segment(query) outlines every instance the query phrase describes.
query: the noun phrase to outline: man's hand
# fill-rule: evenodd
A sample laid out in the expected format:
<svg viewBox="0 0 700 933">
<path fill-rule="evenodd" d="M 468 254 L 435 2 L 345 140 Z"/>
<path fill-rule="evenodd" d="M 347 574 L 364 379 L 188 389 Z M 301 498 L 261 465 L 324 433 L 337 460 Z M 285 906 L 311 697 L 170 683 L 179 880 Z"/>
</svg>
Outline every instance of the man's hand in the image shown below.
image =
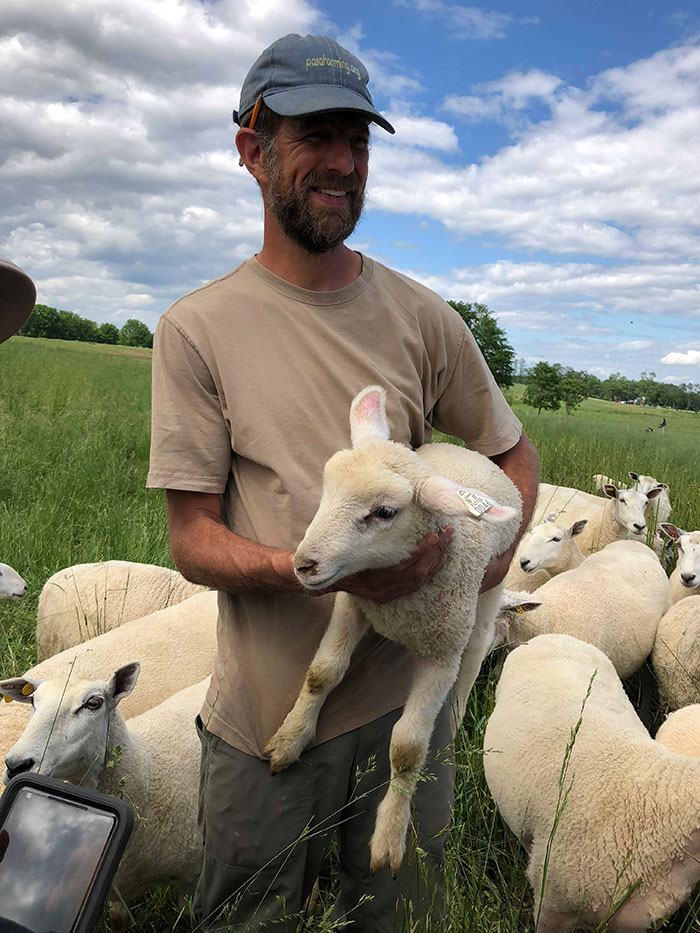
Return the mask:
<svg viewBox="0 0 700 933">
<path fill-rule="evenodd" d="M 418 590 L 445 565 L 447 557 L 447 550 L 454 538 L 454 530 L 450 525 L 436 534 L 432 533 L 427 535 L 418 542 L 415 552 L 408 558 L 393 567 L 366 570 L 342 579 L 319 595 L 331 592 L 343 591 L 366 598 L 378 603 L 385 603 Z"/>
<path fill-rule="evenodd" d="M 483 593 L 491 589 L 502 581 L 508 570 L 516 548 L 512 547 L 502 555 L 492 558 L 487 565 L 485 571 L 480 588 L 480 593 Z"/>
</svg>

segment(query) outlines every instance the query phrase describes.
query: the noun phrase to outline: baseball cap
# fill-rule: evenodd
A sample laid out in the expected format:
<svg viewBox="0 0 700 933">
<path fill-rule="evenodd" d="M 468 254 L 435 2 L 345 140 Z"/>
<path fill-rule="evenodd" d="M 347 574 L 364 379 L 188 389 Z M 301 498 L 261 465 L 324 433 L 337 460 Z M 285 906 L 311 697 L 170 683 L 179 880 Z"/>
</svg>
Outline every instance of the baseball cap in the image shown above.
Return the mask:
<svg viewBox="0 0 700 933">
<path fill-rule="evenodd" d="M 233 122 L 243 126 L 260 98 L 271 111 L 283 116 L 306 116 L 334 111 L 349 111 L 363 114 L 393 135 L 395 129 L 375 108 L 368 87 L 369 75 L 362 62 L 332 39 L 322 36 L 289 34 L 277 40 L 262 52 L 247 74 L 242 87 L 239 108 L 233 111 Z"/>
<path fill-rule="evenodd" d="M 30 277 L 12 262 L 0 256 L 0 342 L 4 341 L 17 332 L 29 317 L 34 308 L 36 297 L 36 289 Z"/>
</svg>

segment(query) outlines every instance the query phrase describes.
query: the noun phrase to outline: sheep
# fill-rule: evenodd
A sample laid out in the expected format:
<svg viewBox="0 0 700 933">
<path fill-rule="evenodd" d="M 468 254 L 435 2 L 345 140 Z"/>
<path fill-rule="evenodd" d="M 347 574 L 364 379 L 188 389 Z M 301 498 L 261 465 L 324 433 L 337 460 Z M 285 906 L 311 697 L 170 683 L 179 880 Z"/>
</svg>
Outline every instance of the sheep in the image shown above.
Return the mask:
<svg viewBox="0 0 700 933">
<path fill-rule="evenodd" d="M 700 595 L 695 595 L 675 603 L 663 617 L 659 624 L 652 652 L 652 662 L 657 678 L 661 700 L 672 710 L 700 701 Z"/>
<path fill-rule="evenodd" d="M 10 566 L 4 563 L 0 563 L 0 599 L 10 599 L 16 601 L 23 599 L 27 591 L 27 585 L 23 578 Z"/>
<path fill-rule="evenodd" d="M 122 710 L 126 716 L 134 716 L 153 707 L 186 685 L 194 683 L 209 675 L 213 669 L 216 649 L 217 594 L 213 591 L 205 591 L 175 605 L 127 623 L 122 626 L 38 663 L 27 672 L 27 676 L 42 679 L 95 676 L 108 678 L 113 670 L 135 656 L 140 656 L 143 673 L 142 688 L 124 699 Z M 28 710 L 25 705 L 0 703 L 0 760 L 19 737 L 27 722 Z"/>
<path fill-rule="evenodd" d="M 116 560 L 75 565 L 54 573 L 45 584 L 40 593 L 37 614 L 36 637 L 38 660 L 43 660 L 65 649 L 117 627 L 126 622 L 177 603 L 203 590 L 202 586 L 189 582 L 176 571 L 161 566 Z"/>
<path fill-rule="evenodd" d="M 527 617 L 510 613 L 511 625 L 508 641 L 512 646 L 522 644 L 539 634 L 560 633 L 571 635 L 596 646 L 611 659 L 619 675 L 625 679 L 638 670 L 651 652 L 659 622 L 670 605 L 670 590 L 668 580 L 654 552 L 639 541 L 616 541 L 587 558 L 576 568 L 557 575 L 530 594 L 530 598 L 541 603 L 539 607 L 528 613 Z"/>
<path fill-rule="evenodd" d="M 700 758 L 700 704 L 694 703 L 670 713 L 658 730 L 654 739 L 677 754 L 684 754 Z"/>
<path fill-rule="evenodd" d="M 350 415 L 352 449 L 337 452 L 325 465 L 321 504 L 294 556 L 296 577 L 309 592 L 323 590 L 338 579 L 368 568 L 392 566 L 409 556 L 424 535 L 438 531 L 449 515 L 456 532 L 444 567 L 417 592 L 381 605 L 343 592 L 337 593 L 331 618 L 294 707 L 263 750 L 274 773 L 295 762 L 313 738 L 318 714 L 326 696 L 342 678 L 354 649 L 368 625 L 409 649 L 417 658 L 412 686 L 403 713 L 393 729 L 390 745 L 391 783 L 379 808 L 370 845 L 372 871 L 386 864 L 395 875 L 403 858 L 411 799 L 436 717 L 456 681 L 457 719 L 463 714 L 466 698 L 495 634 L 495 622 L 502 584 L 479 597 L 479 588 L 489 558 L 504 552 L 515 539 L 523 506 L 517 488 L 496 465 L 478 453 L 448 444 L 428 444 L 415 451 L 389 440 L 385 391 L 369 385 L 353 399 Z M 482 485 L 489 495 L 460 484 Z"/>
<path fill-rule="evenodd" d="M 534 914 L 538 933 L 569 933 L 576 929 L 594 930 L 614 913 L 605 928 L 613 933 L 641 933 L 682 906 L 700 877 L 700 761 L 674 753 L 652 739 L 634 711 L 610 660 L 597 648 L 564 634 L 541 635 L 512 652 L 505 662 L 496 693 L 495 708 L 487 724 L 484 739 L 484 765 L 487 784 L 504 821 L 530 853 L 527 873 L 535 898 Z"/>
<path fill-rule="evenodd" d="M 662 492 L 655 503 L 654 515 L 649 517 L 654 519 L 655 525 L 668 521 L 671 513 L 671 505 L 668 490 L 668 485 L 657 480 L 653 476 L 643 475 L 631 471 L 627 474 L 634 484 L 634 488 L 639 492 L 646 493 L 657 486 L 662 488 Z M 619 483 L 602 474 L 593 474 L 593 480 L 596 489 L 601 490 L 608 484 L 615 484 L 623 488 Z"/>
<path fill-rule="evenodd" d="M 26 676 L 0 681 L 0 692 L 23 704 L 31 704 L 33 712 L 22 735 L 6 756 L 4 782 L 23 772 L 40 773 L 95 789 L 124 795 L 135 811 L 134 829 L 114 880 L 125 901 L 134 898 L 156 882 L 177 882 L 185 889 L 193 886 L 199 871 L 203 848 L 197 822 L 200 747 L 194 721 L 201 708 L 209 678 L 181 690 L 148 711 L 125 722 L 117 704 L 131 693 L 138 677 L 140 664 L 130 663 L 117 669 L 108 680 L 55 678 L 48 681 Z"/>
<path fill-rule="evenodd" d="M 603 548 L 613 541 L 625 538 L 645 542 L 647 525 L 645 514 L 648 504 L 661 495 L 662 489 L 657 487 L 645 493 L 630 489 L 625 490 L 608 483 L 604 488 L 605 494 L 612 502 L 566 487 L 550 487 L 541 483 L 532 525 L 539 523 L 544 515 L 553 510 L 563 514 L 565 520 L 573 522 L 585 519 L 589 522 L 579 537 L 578 544 L 582 553 L 586 556 Z"/>
<path fill-rule="evenodd" d="M 551 513 L 542 523 L 530 529 L 522 538 L 505 579 L 505 586 L 510 589 L 531 592 L 556 575 L 579 565 L 585 559 L 574 537 L 580 535 L 587 523 L 587 519 L 578 520 L 569 526 L 563 523 L 557 523 L 557 513 Z"/>
<path fill-rule="evenodd" d="M 670 577 L 672 600 L 674 604 L 684 598 L 695 595 L 700 595 L 700 531 L 686 532 L 671 523 L 664 522 L 660 526 L 661 534 L 676 544 L 678 551 L 677 564 Z"/>
</svg>

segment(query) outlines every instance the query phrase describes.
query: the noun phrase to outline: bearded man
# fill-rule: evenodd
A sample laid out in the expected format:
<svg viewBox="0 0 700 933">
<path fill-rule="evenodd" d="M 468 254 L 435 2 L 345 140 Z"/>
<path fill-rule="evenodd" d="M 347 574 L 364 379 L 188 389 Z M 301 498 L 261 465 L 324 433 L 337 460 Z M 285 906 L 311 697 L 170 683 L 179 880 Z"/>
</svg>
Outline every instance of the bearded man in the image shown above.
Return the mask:
<svg viewBox="0 0 700 933">
<path fill-rule="evenodd" d="M 537 486 L 537 456 L 505 401 L 460 316 L 433 292 L 344 245 L 360 217 L 368 169 L 370 123 L 395 132 L 373 105 L 364 64 L 328 37 L 288 35 L 272 44 L 251 67 L 241 91 L 236 142 L 241 162 L 259 185 L 265 209 L 262 249 L 231 272 L 176 302 L 161 318 L 155 335 L 153 365 L 153 421 L 150 487 L 166 488 L 172 554 L 177 567 L 189 579 L 219 590 L 218 649 L 211 685 L 198 724 L 202 746 L 200 821 L 204 839 L 204 862 L 194 902 L 203 927 L 214 930 L 295 930 L 333 834 L 337 835 L 339 888 L 334 914 L 355 932 L 441 929 L 443 848 L 450 818 L 454 773 L 448 704 L 436 722 L 431 759 L 432 779 L 419 783 L 407 855 L 396 880 L 384 869 L 370 875 L 368 846 L 378 805 L 389 777 L 388 743 L 411 682 L 412 660 L 405 649 L 370 631 L 357 647 L 347 674 L 322 707 L 314 743 L 291 768 L 273 777 L 261 751 L 293 705 L 331 613 L 333 593 L 314 598 L 303 592 L 294 575 L 293 554 L 320 501 L 323 464 L 334 452 L 349 445 L 349 410 L 352 397 L 369 382 L 385 386 L 392 438 L 416 447 L 429 440 L 433 427 L 454 434 L 498 463 L 519 486 L 524 500 L 523 528 L 530 517 Z M 421 541 L 413 557 L 396 567 L 347 577 L 333 587 L 383 602 L 414 591 L 442 567 L 453 532 L 448 528 Z M 490 589 L 504 577 L 515 546 L 488 567 L 481 589 Z"/>
</svg>

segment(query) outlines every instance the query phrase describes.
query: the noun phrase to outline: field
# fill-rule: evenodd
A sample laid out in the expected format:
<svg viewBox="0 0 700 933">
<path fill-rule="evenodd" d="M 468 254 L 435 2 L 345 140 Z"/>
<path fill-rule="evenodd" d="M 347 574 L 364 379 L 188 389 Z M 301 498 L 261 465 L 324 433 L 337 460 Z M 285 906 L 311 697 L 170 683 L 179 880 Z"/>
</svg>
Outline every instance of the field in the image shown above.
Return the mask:
<svg viewBox="0 0 700 933">
<path fill-rule="evenodd" d="M 0 347 L 0 559 L 16 568 L 28 582 L 29 594 L 22 603 L 0 602 L 0 674 L 4 677 L 18 675 L 35 662 L 33 638 L 37 596 L 45 580 L 55 571 L 72 564 L 117 558 L 171 566 L 163 492 L 145 490 L 149 440 L 150 351 L 14 337 Z M 700 483 L 698 467 L 700 415 L 587 400 L 569 419 L 562 413 L 537 413 L 521 404 L 517 386 L 509 399 L 542 457 L 542 479 L 593 491 L 591 474 L 601 472 L 623 481 L 629 470 L 651 474 L 670 484 L 675 523 L 687 529 L 700 528 Z M 459 738 L 457 798 L 449 848 L 447 874 L 450 914 L 445 933 L 521 933 L 532 929 L 532 898 L 524 874 L 524 859 L 516 841 L 505 831 L 483 781 L 480 751 L 484 726 L 493 702 L 495 672 L 484 671 L 473 693 Z M 164 890 L 135 906 L 131 930 L 158 933 L 173 929 L 180 912 L 172 892 Z M 319 932 L 338 928 L 328 918 L 335 877 L 332 858 L 324 874 L 320 911 L 303 928 Z M 689 906 L 663 928 L 674 933 L 700 929 L 700 911 Z M 667 425 L 663 432 L 657 427 L 665 415 Z"/>
</svg>

